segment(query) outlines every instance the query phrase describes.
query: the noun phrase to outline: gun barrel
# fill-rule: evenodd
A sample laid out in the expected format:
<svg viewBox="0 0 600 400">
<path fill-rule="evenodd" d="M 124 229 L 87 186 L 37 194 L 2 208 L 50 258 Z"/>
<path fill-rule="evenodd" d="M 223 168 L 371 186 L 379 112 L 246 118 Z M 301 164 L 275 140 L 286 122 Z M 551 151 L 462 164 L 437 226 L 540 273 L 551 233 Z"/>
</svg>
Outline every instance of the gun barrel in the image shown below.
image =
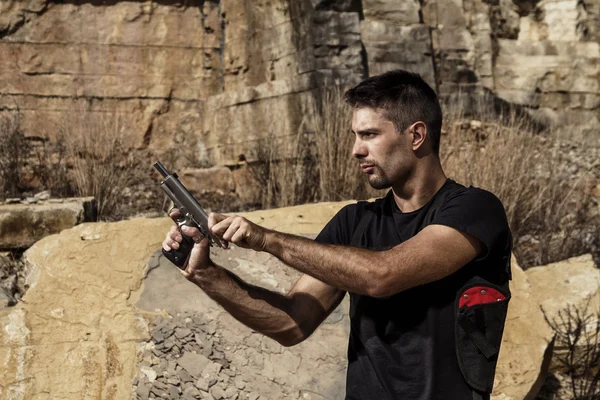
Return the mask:
<svg viewBox="0 0 600 400">
<path fill-rule="evenodd" d="M 169 174 L 169 173 L 162 163 L 159 161 L 158 161 L 154 163 L 154 167 L 159 171 L 164 178 L 166 178 Z"/>
</svg>

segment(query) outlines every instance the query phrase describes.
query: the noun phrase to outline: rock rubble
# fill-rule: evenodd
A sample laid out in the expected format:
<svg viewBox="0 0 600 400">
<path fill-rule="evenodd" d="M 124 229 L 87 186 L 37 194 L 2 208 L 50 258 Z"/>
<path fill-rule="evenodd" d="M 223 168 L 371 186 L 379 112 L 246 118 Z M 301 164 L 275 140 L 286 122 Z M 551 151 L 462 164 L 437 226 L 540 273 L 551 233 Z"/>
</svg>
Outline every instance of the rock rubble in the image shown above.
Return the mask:
<svg viewBox="0 0 600 400">
<path fill-rule="evenodd" d="M 253 391 L 247 380 L 242 377 L 229 356 L 231 348 L 222 343 L 218 333 L 216 323 L 194 313 L 184 312 L 174 316 L 158 317 L 149 324 L 150 340 L 144 344 L 139 355 L 139 372 L 134 379 L 132 399 L 143 400 L 151 399 L 216 400 L 257 400 L 261 396 Z"/>
</svg>

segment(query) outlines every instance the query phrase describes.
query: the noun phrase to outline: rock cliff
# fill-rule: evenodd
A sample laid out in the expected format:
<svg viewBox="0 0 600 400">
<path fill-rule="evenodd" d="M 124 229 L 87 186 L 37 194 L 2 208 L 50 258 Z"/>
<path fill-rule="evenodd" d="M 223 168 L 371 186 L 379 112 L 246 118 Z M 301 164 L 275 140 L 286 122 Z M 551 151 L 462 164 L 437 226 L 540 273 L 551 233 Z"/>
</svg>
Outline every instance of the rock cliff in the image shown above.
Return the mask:
<svg viewBox="0 0 600 400">
<path fill-rule="evenodd" d="M 206 1 L 202 0 L 110 1 L 3 0 L 0 4 L 0 111 L 21 110 L 28 135 L 52 137 L 73 122 L 72 113 L 86 113 L 89 125 L 105 119 L 119 119 L 123 132 L 134 137 L 138 145 L 165 152 L 188 151 L 196 164 L 204 166 L 227 166 L 256 159 L 261 140 L 270 134 L 283 138 L 296 134 L 323 93 L 323 86 L 335 81 L 350 84 L 366 76 L 399 67 L 418 72 L 447 99 L 456 95 L 487 92 L 504 101 L 522 106 L 536 117 L 598 131 L 600 108 L 600 0 L 435 0 L 394 2 L 379 0 L 308 0 Z"/>
</svg>

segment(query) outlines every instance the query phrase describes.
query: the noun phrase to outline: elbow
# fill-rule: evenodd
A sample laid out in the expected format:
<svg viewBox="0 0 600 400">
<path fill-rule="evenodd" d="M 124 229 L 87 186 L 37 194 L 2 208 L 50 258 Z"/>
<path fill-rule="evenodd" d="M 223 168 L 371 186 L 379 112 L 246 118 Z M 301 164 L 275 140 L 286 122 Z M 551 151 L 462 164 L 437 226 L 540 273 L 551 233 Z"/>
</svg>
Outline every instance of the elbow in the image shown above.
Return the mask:
<svg viewBox="0 0 600 400">
<path fill-rule="evenodd" d="M 391 296 L 399 292 L 398 286 L 394 279 L 389 272 L 388 269 L 382 266 L 379 266 L 376 271 L 372 271 L 370 274 L 371 278 L 367 286 L 366 294 L 371 297 L 378 298 L 383 298 Z"/>
<path fill-rule="evenodd" d="M 382 298 L 390 296 L 395 293 L 393 293 L 389 289 L 385 283 L 386 282 L 373 282 L 370 286 L 367 291 L 367 295 L 374 298 Z"/>
<path fill-rule="evenodd" d="M 308 337 L 298 328 L 294 329 L 281 334 L 276 337 L 273 337 L 278 343 L 285 347 L 291 347 L 296 345 L 304 341 Z"/>
</svg>

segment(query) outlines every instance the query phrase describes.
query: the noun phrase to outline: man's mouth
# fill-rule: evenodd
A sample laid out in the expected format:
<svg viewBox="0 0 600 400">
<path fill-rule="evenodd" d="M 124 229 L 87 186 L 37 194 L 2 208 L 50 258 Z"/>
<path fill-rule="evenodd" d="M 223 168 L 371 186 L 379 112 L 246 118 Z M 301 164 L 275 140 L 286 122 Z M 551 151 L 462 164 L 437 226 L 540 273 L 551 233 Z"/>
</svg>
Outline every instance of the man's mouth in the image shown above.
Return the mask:
<svg viewBox="0 0 600 400">
<path fill-rule="evenodd" d="M 360 165 L 364 173 L 369 173 L 369 174 L 373 172 L 375 166 L 370 164 L 362 164 Z"/>
</svg>

